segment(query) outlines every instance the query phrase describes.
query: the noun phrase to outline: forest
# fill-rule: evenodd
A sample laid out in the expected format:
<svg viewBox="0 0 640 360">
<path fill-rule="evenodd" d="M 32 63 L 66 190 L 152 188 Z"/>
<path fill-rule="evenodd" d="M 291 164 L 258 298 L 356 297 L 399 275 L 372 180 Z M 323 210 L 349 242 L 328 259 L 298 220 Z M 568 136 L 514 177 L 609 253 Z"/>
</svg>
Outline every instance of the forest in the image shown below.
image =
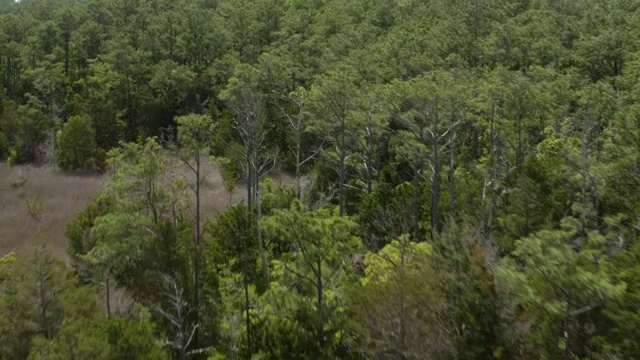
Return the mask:
<svg viewBox="0 0 640 360">
<path fill-rule="evenodd" d="M 55 0 L 0 0 L 0 161 L 11 167 L 52 165 L 61 173 L 93 172 L 105 180 L 104 190 L 66 226 L 67 250 L 62 258 L 47 251 L 46 240 L 25 252 L 0 253 L 0 359 L 546 359 L 640 359 L 640 282 L 640 229 L 640 0 Z M 222 211 L 209 211 L 204 183 L 212 166 L 219 170 L 230 199 Z M 36 221 L 47 211 L 36 198 L 26 198 L 26 208 Z M 124 298 L 128 306 L 114 308 L 114 297 Z M 287 174 L 289 181 L 274 181 L 276 173 Z M 244 195 L 232 202 L 234 188 Z"/>
</svg>

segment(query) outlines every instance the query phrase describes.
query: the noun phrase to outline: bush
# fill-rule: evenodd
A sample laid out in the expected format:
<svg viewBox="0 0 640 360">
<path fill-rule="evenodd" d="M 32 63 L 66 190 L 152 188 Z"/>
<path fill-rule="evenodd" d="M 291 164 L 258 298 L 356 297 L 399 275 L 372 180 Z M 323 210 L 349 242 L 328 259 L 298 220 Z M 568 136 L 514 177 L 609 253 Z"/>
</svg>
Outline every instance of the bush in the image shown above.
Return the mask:
<svg viewBox="0 0 640 360">
<path fill-rule="evenodd" d="M 60 167 L 65 170 L 84 169 L 91 169 L 96 167 L 96 158 L 97 154 L 96 145 L 96 136 L 94 128 L 92 127 L 90 119 L 84 116 L 72 116 L 57 134 L 57 146 L 58 150 L 57 157 L 57 162 Z"/>
</svg>

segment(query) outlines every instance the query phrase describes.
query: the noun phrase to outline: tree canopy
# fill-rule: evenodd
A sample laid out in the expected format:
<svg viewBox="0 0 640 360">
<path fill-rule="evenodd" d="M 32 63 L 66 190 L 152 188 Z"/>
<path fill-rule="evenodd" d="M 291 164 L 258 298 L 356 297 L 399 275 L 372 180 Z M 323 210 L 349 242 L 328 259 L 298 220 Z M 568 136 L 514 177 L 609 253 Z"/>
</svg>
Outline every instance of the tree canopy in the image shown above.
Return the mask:
<svg viewBox="0 0 640 360">
<path fill-rule="evenodd" d="M 84 169 L 102 172 L 106 189 L 67 227 L 69 267 L 35 246 L 32 254 L 0 257 L 0 359 L 40 358 L 419 359 L 637 359 L 640 330 L 638 271 L 640 224 L 640 0 L 454 0 L 450 1 L 364 0 L 24 0 L 0 2 L 0 159 L 10 164 L 56 162 L 62 171 Z M 229 206 L 214 215 L 205 205 L 212 182 L 229 191 Z M 115 290 L 132 302 L 126 311 L 111 308 Z M 222 181 L 208 181 L 207 169 L 221 170 Z M 296 179 L 277 184 L 269 178 L 276 173 Z M 235 185 L 246 189 L 232 203 Z"/>
</svg>

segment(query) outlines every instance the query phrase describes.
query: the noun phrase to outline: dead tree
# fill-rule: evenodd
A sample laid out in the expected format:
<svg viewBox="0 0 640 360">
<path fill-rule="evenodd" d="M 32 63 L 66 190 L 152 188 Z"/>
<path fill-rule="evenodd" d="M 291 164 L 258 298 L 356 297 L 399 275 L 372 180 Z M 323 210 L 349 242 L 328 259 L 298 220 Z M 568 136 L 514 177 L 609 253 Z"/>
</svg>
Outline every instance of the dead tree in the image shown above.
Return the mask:
<svg viewBox="0 0 640 360">
<path fill-rule="evenodd" d="M 155 309 L 169 324 L 173 331 L 172 339 L 167 341 L 167 344 L 178 352 L 181 360 L 185 360 L 188 354 L 187 350 L 193 341 L 195 333 L 201 324 L 197 323 L 190 325 L 187 319 L 187 303 L 184 297 L 184 291 L 179 286 L 174 278 L 169 276 L 162 277 L 167 288 L 167 297 L 166 310 L 158 306 Z"/>
</svg>

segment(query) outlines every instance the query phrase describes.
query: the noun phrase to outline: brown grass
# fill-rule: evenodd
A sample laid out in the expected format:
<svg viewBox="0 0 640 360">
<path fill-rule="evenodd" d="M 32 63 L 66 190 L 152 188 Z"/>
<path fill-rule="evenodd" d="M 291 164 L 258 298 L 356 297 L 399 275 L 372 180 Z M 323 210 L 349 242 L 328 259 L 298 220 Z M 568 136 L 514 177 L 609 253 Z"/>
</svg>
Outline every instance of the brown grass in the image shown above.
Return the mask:
<svg viewBox="0 0 640 360">
<path fill-rule="evenodd" d="M 0 163 L 0 256 L 10 252 L 22 253 L 37 241 L 43 241 L 56 256 L 65 257 L 67 244 L 67 240 L 64 234 L 68 222 L 86 207 L 91 200 L 100 193 L 103 187 L 103 180 L 97 175 L 76 175 L 66 174 L 55 170 L 50 166 L 36 166 L 24 165 L 10 167 L 4 163 Z"/>
</svg>

